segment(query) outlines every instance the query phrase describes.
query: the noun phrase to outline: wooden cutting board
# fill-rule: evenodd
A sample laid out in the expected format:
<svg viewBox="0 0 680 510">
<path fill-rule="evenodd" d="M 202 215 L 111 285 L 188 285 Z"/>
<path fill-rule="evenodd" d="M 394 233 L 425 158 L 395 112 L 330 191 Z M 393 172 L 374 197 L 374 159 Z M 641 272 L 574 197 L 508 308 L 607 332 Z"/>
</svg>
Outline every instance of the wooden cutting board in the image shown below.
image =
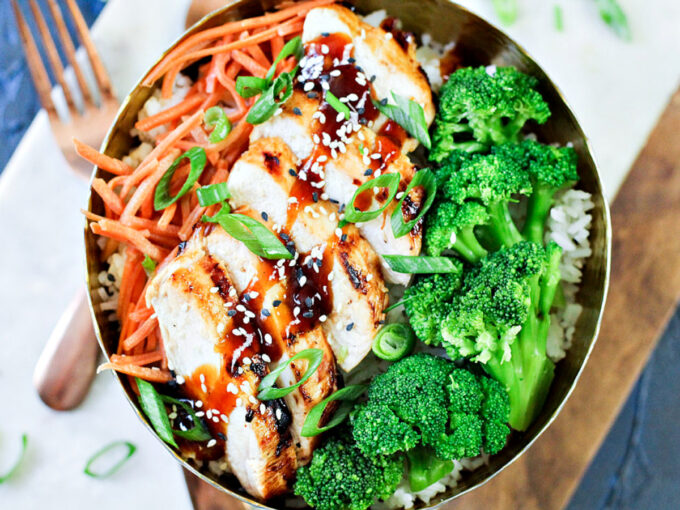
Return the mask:
<svg viewBox="0 0 680 510">
<path fill-rule="evenodd" d="M 600 335 L 577 387 L 556 421 L 520 459 L 484 486 L 446 506 L 447 510 L 479 509 L 510 510 L 557 510 L 565 507 L 621 409 L 676 307 L 680 293 L 680 88 L 674 95 L 620 189 L 612 205 L 612 225 L 613 237 L 611 282 Z M 195 510 L 234 510 L 241 506 L 188 472 L 184 472 Z"/>
</svg>

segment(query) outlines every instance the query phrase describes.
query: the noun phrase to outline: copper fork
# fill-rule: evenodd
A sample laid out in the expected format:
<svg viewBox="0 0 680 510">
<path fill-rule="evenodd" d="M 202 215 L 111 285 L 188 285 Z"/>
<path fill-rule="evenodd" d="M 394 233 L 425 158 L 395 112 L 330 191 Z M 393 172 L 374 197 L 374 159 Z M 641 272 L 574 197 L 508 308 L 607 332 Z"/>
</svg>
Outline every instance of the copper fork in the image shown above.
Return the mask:
<svg viewBox="0 0 680 510">
<path fill-rule="evenodd" d="M 70 166 L 83 178 L 89 177 L 93 167 L 77 155 L 72 142 L 74 137 L 92 146 L 99 147 L 118 109 L 118 102 L 114 96 L 109 78 L 89 34 L 86 23 L 74 0 L 65 0 L 80 40 L 86 51 L 96 82 L 96 90 L 92 91 L 88 86 L 81 68 L 77 61 L 75 48 L 67 29 L 61 10 L 54 0 L 46 0 L 57 29 L 58 37 L 76 77 L 77 87 L 70 88 L 65 79 L 63 66 L 54 40 L 36 0 L 30 0 L 30 5 L 48 61 L 56 79 L 62 90 L 68 109 L 68 118 L 61 118 L 51 98 L 52 85 L 34 39 L 16 0 L 11 0 L 29 68 L 41 102 L 49 117 L 51 127 L 59 146 Z M 59 411 L 73 408 L 80 404 L 86 395 L 93 379 L 99 350 L 94 334 L 85 292 L 80 290 L 59 320 L 44 348 L 34 371 L 34 384 L 42 400 L 49 406 Z M 82 107 L 78 106 L 76 99 L 80 95 Z M 98 93 L 99 101 L 95 100 L 94 92 Z"/>
</svg>

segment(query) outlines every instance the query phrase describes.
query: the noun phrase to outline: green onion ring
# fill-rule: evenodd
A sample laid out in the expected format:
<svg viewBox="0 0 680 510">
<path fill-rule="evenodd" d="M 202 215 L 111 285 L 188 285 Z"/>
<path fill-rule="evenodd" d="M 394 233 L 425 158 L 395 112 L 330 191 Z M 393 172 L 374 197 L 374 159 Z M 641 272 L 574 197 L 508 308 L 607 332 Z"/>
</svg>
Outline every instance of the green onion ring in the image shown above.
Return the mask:
<svg viewBox="0 0 680 510">
<path fill-rule="evenodd" d="M 301 432 L 301 437 L 313 437 L 333 428 L 342 423 L 354 407 L 354 402 L 360 395 L 364 393 L 367 387 L 366 385 L 350 385 L 335 392 L 314 406 L 310 411 L 305 419 Z M 329 403 L 338 400 L 342 400 L 341 404 L 334 413 L 332 418 L 324 427 L 319 427 L 319 424 Z"/>
<path fill-rule="evenodd" d="M 348 203 L 346 207 L 344 221 L 354 223 L 369 221 L 379 216 L 386 209 L 397 194 L 400 180 L 400 174 L 396 173 L 386 173 L 363 183 L 355 192 L 352 198 Z M 370 211 L 360 211 L 355 208 L 354 203 L 357 197 L 364 191 L 375 187 L 382 188 L 388 188 L 389 192 L 389 196 L 383 205 L 379 209 Z"/>
<path fill-rule="evenodd" d="M 394 323 L 384 326 L 378 333 L 373 340 L 372 351 L 378 358 L 389 361 L 396 361 L 407 355 L 413 350 L 415 343 L 415 335 L 409 326 L 404 323 Z"/>
<path fill-rule="evenodd" d="M 204 170 L 206 163 L 206 154 L 204 149 L 200 147 L 193 147 L 178 157 L 167 170 L 161 178 L 156 187 L 154 198 L 154 209 L 158 211 L 162 210 L 171 205 L 188 192 L 189 192 Z M 190 171 L 185 182 L 179 192 L 172 198 L 169 193 L 171 180 L 181 161 L 186 158 L 190 160 Z"/>
<path fill-rule="evenodd" d="M 27 449 L 28 442 L 28 438 L 27 434 L 22 434 L 21 443 L 21 450 L 19 456 L 8 472 L 1 476 L 0 477 L 0 484 L 2 484 L 11 478 L 16 473 L 25 457 Z"/>
<path fill-rule="evenodd" d="M 137 449 L 135 445 L 127 441 L 115 441 L 105 446 L 97 452 L 88 460 L 84 469 L 84 473 L 89 476 L 95 478 L 107 478 L 119 470 L 134 454 Z M 108 469 L 102 472 L 97 472 L 92 469 L 94 463 L 101 457 L 106 455 L 113 450 L 119 450 L 122 445 L 126 448 L 126 453 Z"/>
<path fill-rule="evenodd" d="M 286 361 L 262 379 L 258 388 L 259 393 L 256 397 L 260 400 L 273 400 L 287 395 L 306 382 L 320 366 L 324 353 L 323 349 L 313 348 L 303 350 Z M 293 362 L 300 359 L 306 359 L 308 363 L 307 369 L 298 382 L 290 386 L 282 388 L 273 387 L 282 372 Z"/>
<path fill-rule="evenodd" d="M 408 234 L 429 209 L 435 199 L 437 187 L 436 180 L 432 171 L 426 168 L 416 172 L 393 212 L 391 218 L 391 224 L 395 237 L 398 238 Z M 406 223 L 404 221 L 402 207 L 403 202 L 407 198 L 409 193 L 417 185 L 423 186 L 426 192 L 426 197 L 420 208 L 417 216 L 413 219 Z"/>
</svg>

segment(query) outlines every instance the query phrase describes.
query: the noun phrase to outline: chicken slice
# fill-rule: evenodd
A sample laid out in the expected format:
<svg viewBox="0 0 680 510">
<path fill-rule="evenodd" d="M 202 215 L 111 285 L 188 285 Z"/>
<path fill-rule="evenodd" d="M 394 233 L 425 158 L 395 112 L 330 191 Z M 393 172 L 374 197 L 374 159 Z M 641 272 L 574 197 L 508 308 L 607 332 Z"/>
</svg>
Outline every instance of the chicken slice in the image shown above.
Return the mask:
<svg viewBox="0 0 680 510">
<path fill-rule="evenodd" d="M 374 27 L 364 22 L 347 8 L 335 5 L 313 8 L 307 15 L 304 22 L 302 40 L 307 43 L 327 34 L 343 34 L 349 37 L 353 45 L 352 56 L 367 77 L 374 77 L 373 88 L 378 100 L 386 99 L 393 104 L 392 92 L 415 101 L 423 107 L 426 121 L 428 125 L 433 121 L 435 112 L 431 88 L 416 59 L 414 52 L 403 49 L 392 35 L 379 27 Z M 418 142 L 411 137 L 404 146 L 404 151 L 409 152 L 417 148 Z M 383 116 L 381 122 L 376 122 L 376 128 L 385 120 Z"/>
<path fill-rule="evenodd" d="M 252 143 L 249 149 L 233 167 L 228 180 L 232 205 L 263 213 L 274 231 L 283 231 L 292 240 L 300 257 L 316 253 L 329 284 L 331 304 L 328 316 L 319 318 L 338 363 L 344 370 L 349 371 L 360 362 L 371 349 L 372 340 L 384 319 L 383 311 L 387 301 L 386 289 L 380 271 L 379 257 L 352 224 L 341 230 L 337 228 L 338 218 L 337 206 L 319 199 L 315 202 L 309 196 L 314 193 L 313 182 L 301 180 L 295 170 L 298 166 L 298 161 L 287 145 L 279 138 L 265 138 Z"/>
<path fill-rule="evenodd" d="M 313 449 L 318 445 L 319 437 L 302 437 L 301 429 L 310 410 L 337 389 L 337 376 L 335 359 L 321 325 L 313 325 L 311 329 L 296 327 L 300 320 L 300 310 L 296 317 L 287 294 L 294 299 L 295 286 L 290 284 L 289 261 L 283 259 L 278 263 L 262 259 L 249 250 L 243 243 L 232 237 L 220 228 L 214 228 L 203 240 L 206 250 L 225 266 L 239 294 L 249 296 L 250 307 L 256 314 L 259 327 L 265 334 L 265 347 L 271 354 L 271 367 L 275 368 L 303 350 L 313 348 L 322 350 L 324 354 L 321 364 L 311 377 L 300 387 L 283 398 L 293 416 L 291 430 L 296 445 L 298 464 L 303 465 L 310 461 Z M 280 376 L 278 382 L 281 387 L 293 385 L 299 381 L 306 369 L 307 360 L 299 360 L 291 364 Z M 315 293 L 313 288 L 308 294 Z"/>
<path fill-rule="evenodd" d="M 197 402 L 205 413 L 214 437 L 221 437 L 228 466 L 248 493 L 263 499 L 286 493 L 296 468 L 295 450 L 288 429 L 290 418 L 285 405 L 280 401 L 261 402 L 256 398 L 259 382 L 268 371 L 260 350 L 260 331 L 244 320 L 245 314 L 229 314 L 242 305 L 223 265 L 204 250 L 201 244 L 192 240 L 176 258 L 156 273 L 147 290 L 146 299 L 157 315 L 169 364 L 175 372 L 187 396 Z"/>
</svg>

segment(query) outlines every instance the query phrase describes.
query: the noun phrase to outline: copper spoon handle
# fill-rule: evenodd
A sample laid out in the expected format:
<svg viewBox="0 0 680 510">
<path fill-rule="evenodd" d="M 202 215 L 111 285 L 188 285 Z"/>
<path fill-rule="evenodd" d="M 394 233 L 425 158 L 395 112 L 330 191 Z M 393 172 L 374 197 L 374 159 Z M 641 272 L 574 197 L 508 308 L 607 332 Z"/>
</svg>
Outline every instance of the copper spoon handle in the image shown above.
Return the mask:
<svg viewBox="0 0 680 510">
<path fill-rule="evenodd" d="M 41 354 L 34 371 L 34 385 L 40 397 L 46 405 L 56 410 L 69 410 L 79 405 L 87 394 L 94 376 L 99 350 L 94 332 L 84 287 L 74 297 L 54 328 Z"/>
</svg>

